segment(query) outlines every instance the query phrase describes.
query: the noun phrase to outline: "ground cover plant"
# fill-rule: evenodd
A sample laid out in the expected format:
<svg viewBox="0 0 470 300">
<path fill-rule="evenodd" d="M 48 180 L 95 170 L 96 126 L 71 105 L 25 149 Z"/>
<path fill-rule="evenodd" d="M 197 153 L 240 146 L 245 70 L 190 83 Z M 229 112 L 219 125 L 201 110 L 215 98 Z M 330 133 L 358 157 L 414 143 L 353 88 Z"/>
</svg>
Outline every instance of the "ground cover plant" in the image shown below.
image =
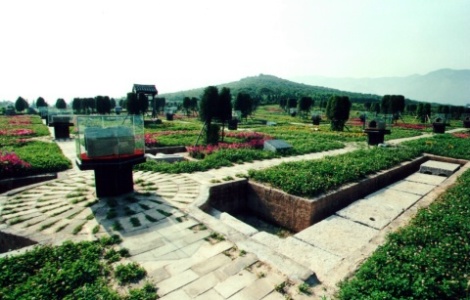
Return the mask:
<svg viewBox="0 0 470 300">
<path fill-rule="evenodd" d="M 414 148 L 419 148 L 423 152 L 438 155 L 470 160 L 470 131 L 464 131 L 459 133 L 447 134 L 441 134 L 435 135 L 430 138 L 425 138 L 412 141 L 405 142 L 404 145 Z"/>
<path fill-rule="evenodd" d="M 353 278 L 341 284 L 338 295 L 339 299 L 469 299 L 470 295 L 469 281 L 470 277 L 470 222 L 470 172 L 466 171 L 458 180 L 456 184 L 426 209 L 420 210 L 410 225 L 388 236 L 388 241 L 377 249 L 374 253 L 359 269 Z"/>
<path fill-rule="evenodd" d="M 249 179 L 264 183 L 294 195 L 308 197 L 313 197 L 325 192 L 339 187 L 347 183 L 356 181 L 376 172 L 387 169 L 400 163 L 414 158 L 420 155 L 421 150 L 407 147 L 399 147 L 397 148 L 382 148 L 362 149 L 345 154 L 336 156 L 332 156 L 317 160 L 304 161 L 285 163 L 263 170 L 249 170 Z"/>
<path fill-rule="evenodd" d="M 62 171 L 72 167 L 67 158 L 63 155 L 60 149 L 55 143 L 45 142 L 37 140 L 40 137 L 49 135 L 49 131 L 38 116 L 31 116 L 22 116 L 0 117 L 0 160 L 2 163 L 0 166 L 0 179 L 45 173 Z"/>
<path fill-rule="evenodd" d="M 148 284 L 139 289 L 128 289 L 128 293 L 119 293 L 110 287 L 115 280 L 123 284 L 143 278 L 145 274 L 138 265 L 122 265 L 118 262 L 114 268 L 109 264 L 119 260 L 126 256 L 126 251 L 117 251 L 113 248 L 122 240 L 117 236 L 103 238 L 95 242 L 82 242 L 78 243 L 66 242 L 59 246 L 41 246 L 18 256 L 0 258 L 0 298 L 5 300 L 12 299 L 107 299 L 115 300 L 122 299 L 157 299 L 156 289 Z"/>
</svg>

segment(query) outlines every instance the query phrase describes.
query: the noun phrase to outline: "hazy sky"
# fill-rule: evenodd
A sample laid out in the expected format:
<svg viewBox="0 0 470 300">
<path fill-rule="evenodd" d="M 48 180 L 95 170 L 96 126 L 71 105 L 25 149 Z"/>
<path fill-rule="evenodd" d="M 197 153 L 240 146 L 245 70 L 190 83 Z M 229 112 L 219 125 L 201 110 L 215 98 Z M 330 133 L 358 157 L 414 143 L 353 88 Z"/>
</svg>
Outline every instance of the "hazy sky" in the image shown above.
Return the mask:
<svg viewBox="0 0 470 300">
<path fill-rule="evenodd" d="M 50 105 L 60 97 L 68 102 L 74 97 L 93 97 L 97 95 L 120 97 L 131 91 L 133 83 L 156 84 L 159 94 L 224 83 L 259 74 L 271 74 L 285 79 L 306 75 L 317 75 L 339 77 L 377 77 L 422 74 L 441 68 L 470 69 L 470 0 L 250 0 L 213 0 L 135 0 L 131 1 L 109 0 L 0 0 L 0 100 L 14 100 L 20 95 L 30 101 L 42 95 Z"/>
</svg>

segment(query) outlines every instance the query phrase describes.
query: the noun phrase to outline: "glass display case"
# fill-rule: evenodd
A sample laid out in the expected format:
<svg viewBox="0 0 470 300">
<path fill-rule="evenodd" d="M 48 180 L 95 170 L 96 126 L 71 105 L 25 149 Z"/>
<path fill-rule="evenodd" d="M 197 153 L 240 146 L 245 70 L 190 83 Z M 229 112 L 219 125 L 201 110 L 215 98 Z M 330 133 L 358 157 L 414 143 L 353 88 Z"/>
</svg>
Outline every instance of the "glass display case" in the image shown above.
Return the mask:
<svg viewBox="0 0 470 300">
<path fill-rule="evenodd" d="M 82 161 L 95 160 L 109 160 L 125 158 L 144 155 L 145 148 L 144 133 L 144 126 L 142 116 L 135 116 L 131 115 L 123 116 L 78 116 L 76 123 L 77 130 L 76 147 L 77 158 Z"/>
<path fill-rule="evenodd" d="M 40 116 L 42 118 L 40 119 L 46 120 L 46 119 L 48 115 L 48 107 L 46 106 L 42 106 L 37 108 Z"/>
<path fill-rule="evenodd" d="M 77 158 L 76 163 L 80 170 L 94 170 L 95 174 L 95 183 L 96 193 L 98 197 L 113 197 L 133 192 L 133 180 L 132 169 L 133 165 L 141 163 L 145 161 L 144 153 L 145 151 L 144 128 L 143 116 L 139 115 L 118 115 L 114 116 L 77 116 L 77 123 L 76 152 Z"/>
<path fill-rule="evenodd" d="M 49 127 L 54 127 L 54 131 L 55 139 L 70 139 L 70 131 L 69 127 L 74 126 L 74 118 L 73 111 L 68 109 L 63 109 L 49 108 L 47 111 L 47 123 Z"/>
<path fill-rule="evenodd" d="M 73 125 L 73 110 L 69 109 L 68 109 L 47 108 L 47 113 L 48 125 L 52 127 L 56 123 L 72 123 Z"/>
</svg>

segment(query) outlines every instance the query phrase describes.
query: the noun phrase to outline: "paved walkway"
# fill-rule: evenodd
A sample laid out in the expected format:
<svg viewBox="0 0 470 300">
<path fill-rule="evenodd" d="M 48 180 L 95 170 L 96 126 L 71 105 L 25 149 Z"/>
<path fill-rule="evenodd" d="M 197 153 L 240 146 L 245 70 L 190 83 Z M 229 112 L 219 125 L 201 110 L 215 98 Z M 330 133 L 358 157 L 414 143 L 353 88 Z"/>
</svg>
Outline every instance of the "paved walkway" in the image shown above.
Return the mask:
<svg viewBox="0 0 470 300">
<path fill-rule="evenodd" d="M 387 195 L 401 193 L 398 198 L 410 201 L 397 202 L 389 212 L 379 212 L 369 197 L 298 234 L 285 239 L 259 231 L 223 213 L 206 214 L 196 207 L 207 199 L 209 186 L 216 180 L 247 173 L 249 169 L 267 168 L 283 162 L 322 158 L 327 155 L 338 155 L 358 148 L 358 144 L 348 144 L 344 149 L 250 163 L 200 173 L 172 175 L 139 171 L 134 173 L 135 193 L 125 196 L 96 200 L 93 171 L 79 171 L 76 167 L 61 174 L 59 179 L 0 195 L 1 230 L 43 243 L 59 244 L 66 240 L 92 240 L 103 235 L 119 233 L 123 238 L 122 246 L 128 248 L 131 254 L 130 260 L 138 262 L 147 270 L 150 281 L 155 284 L 162 299 L 286 299 L 282 292 L 290 294 L 294 299 L 315 298 L 333 293 L 337 282 L 357 267 L 383 240 L 385 235 L 390 229 L 405 223 L 413 214 L 417 203 L 430 200 L 426 198 L 437 187 L 442 190 L 453 181 L 448 179 L 442 182 L 428 180 L 422 194 L 403 196 L 406 191 L 381 191 Z M 73 161 L 75 156 L 75 140 L 56 141 L 66 156 Z M 374 214 L 382 217 L 372 224 L 367 224 L 367 220 L 356 220 L 362 216 L 356 212 L 365 210 L 375 208 Z M 312 295 L 300 294 L 298 287 L 304 280 L 313 284 Z M 340 237 L 336 243 L 330 237 L 335 235 Z M 417 179 L 411 180 L 415 186 Z"/>
</svg>

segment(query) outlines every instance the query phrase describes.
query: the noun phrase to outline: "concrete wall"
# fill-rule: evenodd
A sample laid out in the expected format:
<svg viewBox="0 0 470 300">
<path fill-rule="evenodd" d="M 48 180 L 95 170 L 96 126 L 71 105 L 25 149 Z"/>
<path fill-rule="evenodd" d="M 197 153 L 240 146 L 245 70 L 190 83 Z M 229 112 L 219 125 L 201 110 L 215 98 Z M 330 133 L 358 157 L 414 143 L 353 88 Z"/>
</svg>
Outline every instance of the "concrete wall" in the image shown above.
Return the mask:
<svg viewBox="0 0 470 300">
<path fill-rule="evenodd" d="M 224 183 L 212 186 L 210 189 L 208 202 L 210 206 L 220 211 L 229 213 L 230 214 L 235 214 L 245 212 L 247 209 L 246 203 L 247 197 L 247 189 L 248 185 L 246 179 L 241 179 L 241 180 Z M 202 210 L 207 210 L 207 207 L 203 207 Z"/>
<path fill-rule="evenodd" d="M 21 187 L 50 180 L 57 179 L 57 173 L 50 173 L 46 174 L 43 174 L 32 176 L 25 177 L 11 178 L 0 180 L 0 193 L 2 193 Z"/>
<path fill-rule="evenodd" d="M 0 253 L 4 253 L 8 252 L 12 250 L 16 250 L 24 247 L 34 245 L 38 243 L 36 242 L 31 240 L 20 236 L 16 236 L 8 233 L 2 232 L 0 230 Z"/>
</svg>

